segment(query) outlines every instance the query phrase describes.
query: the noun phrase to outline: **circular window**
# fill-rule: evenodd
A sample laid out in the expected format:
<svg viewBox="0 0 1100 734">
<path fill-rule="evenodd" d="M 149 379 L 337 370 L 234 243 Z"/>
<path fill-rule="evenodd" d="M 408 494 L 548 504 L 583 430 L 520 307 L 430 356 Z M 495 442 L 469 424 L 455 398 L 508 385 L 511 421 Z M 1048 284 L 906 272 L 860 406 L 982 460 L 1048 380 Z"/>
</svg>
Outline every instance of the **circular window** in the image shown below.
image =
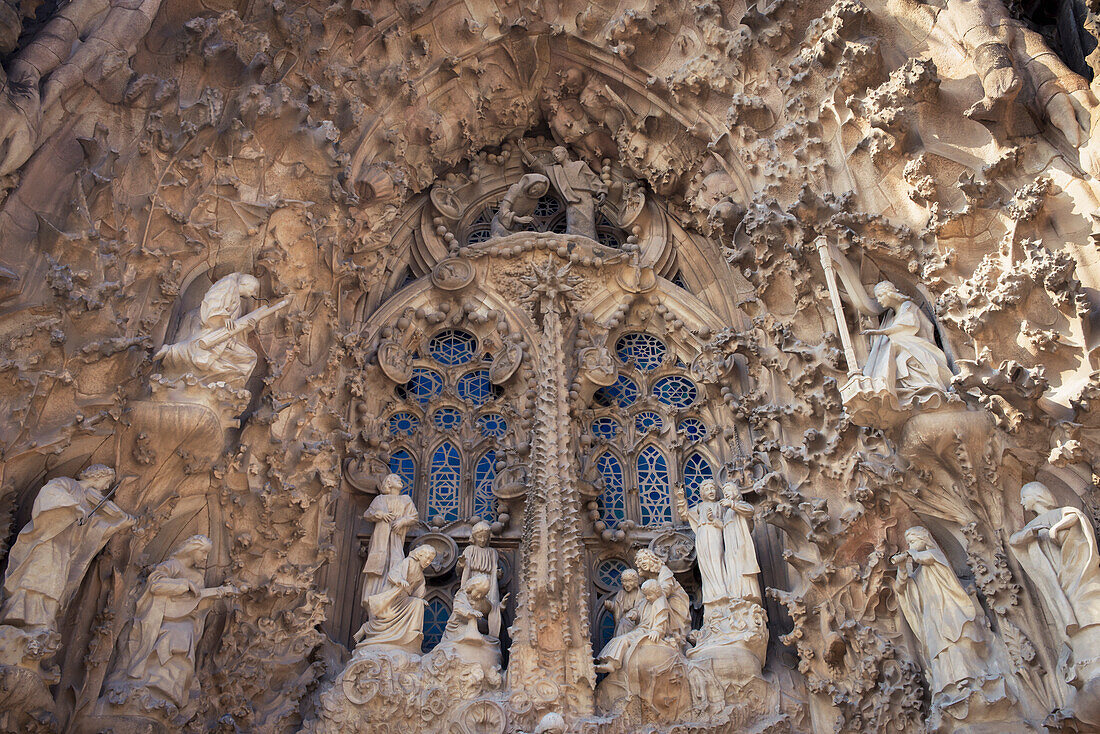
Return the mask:
<svg viewBox="0 0 1100 734">
<path fill-rule="evenodd" d="M 433 370 L 421 367 L 415 367 L 412 371 L 412 377 L 407 383 L 398 386 L 395 391 L 399 398 L 412 400 L 422 405 L 426 404 L 435 396 L 441 393 L 443 388 L 443 380 L 441 375 Z"/>
<path fill-rule="evenodd" d="M 685 377 L 678 375 L 671 375 L 660 378 L 653 384 L 653 394 L 656 399 L 667 405 L 678 408 L 686 408 L 695 402 L 698 396 L 698 391 L 694 383 Z"/>
<path fill-rule="evenodd" d="M 659 431 L 663 430 L 664 426 L 663 420 L 658 413 L 651 411 L 643 411 L 636 414 L 634 422 L 636 431 L 640 434 L 646 434 L 652 431 Z"/>
<path fill-rule="evenodd" d="M 687 418 L 679 422 L 678 431 L 683 434 L 688 441 L 697 442 L 705 439 L 708 434 L 708 430 L 705 424 L 700 420 L 696 418 Z"/>
<path fill-rule="evenodd" d="M 498 414 L 487 414 L 480 417 L 478 421 L 482 436 L 499 438 L 504 436 L 508 429 L 508 425 L 505 419 Z"/>
<path fill-rule="evenodd" d="M 597 438 L 608 439 L 614 439 L 618 434 L 620 430 L 620 424 L 615 419 L 608 417 L 602 417 L 593 421 L 591 425 L 591 431 Z"/>
<path fill-rule="evenodd" d="M 429 342 L 428 351 L 432 358 L 444 365 L 451 366 L 465 364 L 473 359 L 476 349 L 476 340 L 473 335 L 465 331 L 453 329 L 443 331 L 432 337 Z"/>
<path fill-rule="evenodd" d="M 630 567 L 624 559 L 613 557 L 602 560 L 598 563 L 595 570 L 595 582 L 597 586 L 606 591 L 617 590 L 621 585 L 621 578 L 622 572 Z"/>
<path fill-rule="evenodd" d="M 441 430 L 451 430 L 458 427 L 461 422 L 461 414 L 457 409 L 449 407 L 444 407 L 435 411 L 431 419 L 434 426 Z"/>
<path fill-rule="evenodd" d="M 392 415 L 389 419 L 389 426 L 390 432 L 394 435 L 403 435 L 408 436 L 413 434 L 419 426 L 419 418 L 415 415 L 406 411 L 402 411 Z"/>
<path fill-rule="evenodd" d="M 474 405 L 479 406 L 499 396 L 499 388 L 491 383 L 488 370 L 475 370 L 461 376 L 456 385 L 456 392 L 459 398 Z"/>
<path fill-rule="evenodd" d="M 659 339 L 651 335 L 642 333 L 629 333 L 620 337 L 616 344 L 616 352 L 619 359 L 625 364 L 633 363 L 639 370 L 650 371 L 657 369 L 664 361 L 667 354 L 667 346 Z"/>
<path fill-rule="evenodd" d="M 598 405 L 607 407 L 613 405 L 617 405 L 622 408 L 630 407 L 638 398 L 638 388 L 636 383 L 628 377 L 620 375 L 612 385 L 598 389 L 593 396 L 594 402 Z"/>
</svg>

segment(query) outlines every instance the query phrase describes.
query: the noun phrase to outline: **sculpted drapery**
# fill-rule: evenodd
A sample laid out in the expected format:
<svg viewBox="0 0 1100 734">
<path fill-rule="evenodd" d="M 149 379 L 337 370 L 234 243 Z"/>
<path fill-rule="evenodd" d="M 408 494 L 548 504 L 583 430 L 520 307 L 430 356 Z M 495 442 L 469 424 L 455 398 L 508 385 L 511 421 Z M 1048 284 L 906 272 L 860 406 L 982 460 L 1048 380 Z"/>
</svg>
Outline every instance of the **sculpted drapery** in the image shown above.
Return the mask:
<svg viewBox="0 0 1100 734">
<path fill-rule="evenodd" d="M 364 514 L 365 519 L 375 523 L 362 573 L 364 577 L 361 597 L 363 606 L 367 606 L 370 597 L 385 590 L 391 571 L 404 557 L 404 546 L 407 533 L 418 521 L 418 513 L 411 498 L 401 493 L 403 482 L 400 476 L 390 473 L 382 483 L 382 493 L 374 498 Z"/>
</svg>

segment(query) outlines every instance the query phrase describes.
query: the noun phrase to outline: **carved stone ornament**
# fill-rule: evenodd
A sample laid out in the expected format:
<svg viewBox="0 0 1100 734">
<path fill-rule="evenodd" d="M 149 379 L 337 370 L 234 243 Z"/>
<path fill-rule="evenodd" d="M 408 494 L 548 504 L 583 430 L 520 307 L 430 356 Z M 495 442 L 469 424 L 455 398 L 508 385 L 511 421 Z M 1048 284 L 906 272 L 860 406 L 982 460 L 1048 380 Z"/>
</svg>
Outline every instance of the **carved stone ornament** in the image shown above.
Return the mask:
<svg viewBox="0 0 1100 734">
<path fill-rule="evenodd" d="M 446 574 L 453 568 L 458 556 L 458 550 L 457 545 L 453 538 L 445 534 L 436 532 L 430 532 L 419 535 L 416 540 L 417 546 L 424 545 L 431 546 L 435 551 L 435 556 L 431 565 L 423 571 L 426 577 L 436 577 Z"/>
<path fill-rule="evenodd" d="M 448 258 L 439 262 L 431 272 L 431 281 L 434 286 L 445 291 L 455 291 L 463 289 L 473 281 L 475 274 L 473 267 L 468 261 L 458 258 Z"/>
<path fill-rule="evenodd" d="M 692 536 L 687 532 L 680 530 L 668 530 L 654 537 L 648 544 L 648 548 L 664 560 L 666 564 L 674 573 L 683 573 L 691 569 L 696 559 L 695 545 Z"/>
<path fill-rule="evenodd" d="M 452 222 L 457 221 L 462 215 L 461 203 L 452 191 L 445 187 L 437 186 L 432 188 L 430 195 L 430 199 L 437 212 L 445 219 Z"/>
<path fill-rule="evenodd" d="M 508 382 L 520 367 L 523 359 L 523 348 L 517 343 L 508 343 L 494 355 L 489 370 L 490 381 L 495 385 L 502 385 Z"/>
<path fill-rule="evenodd" d="M 393 340 L 384 340 L 379 344 L 378 353 L 378 364 L 384 374 L 395 383 L 400 384 L 408 382 L 412 376 L 413 361 L 411 353 L 401 344 Z"/>
</svg>

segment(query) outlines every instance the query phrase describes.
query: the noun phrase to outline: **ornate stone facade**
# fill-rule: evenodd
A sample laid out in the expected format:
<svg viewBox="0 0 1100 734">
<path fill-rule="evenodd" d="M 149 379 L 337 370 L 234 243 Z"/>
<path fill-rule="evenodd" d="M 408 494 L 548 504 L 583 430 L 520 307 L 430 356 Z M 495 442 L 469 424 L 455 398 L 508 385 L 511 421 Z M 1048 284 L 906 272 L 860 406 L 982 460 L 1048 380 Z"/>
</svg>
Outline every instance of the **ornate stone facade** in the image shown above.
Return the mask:
<svg viewBox="0 0 1100 734">
<path fill-rule="evenodd" d="M 701 2 L 279 2 L 260 4 L 2 0 L 0 21 L 0 400 L 10 417 L 0 428 L 0 731 L 61 733 L 240 732 L 514 734 L 959 732 L 969 734 L 1100 732 L 1100 414 L 1100 207 L 1096 16 L 1084 0 L 780 0 Z"/>
</svg>

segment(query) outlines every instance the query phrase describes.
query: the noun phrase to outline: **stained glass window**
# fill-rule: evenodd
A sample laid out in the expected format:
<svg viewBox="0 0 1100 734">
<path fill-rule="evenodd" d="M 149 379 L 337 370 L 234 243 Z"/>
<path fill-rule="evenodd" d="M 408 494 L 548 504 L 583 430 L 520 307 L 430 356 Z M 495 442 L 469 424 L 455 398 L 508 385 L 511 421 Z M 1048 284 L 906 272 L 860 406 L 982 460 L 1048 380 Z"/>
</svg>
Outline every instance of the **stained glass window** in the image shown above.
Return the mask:
<svg viewBox="0 0 1100 734">
<path fill-rule="evenodd" d="M 493 488 L 496 458 L 494 450 L 490 450 L 478 460 L 475 470 L 475 488 L 473 514 L 480 518 L 491 522 L 496 516 L 496 499 Z"/>
<path fill-rule="evenodd" d="M 539 199 L 533 213 L 536 218 L 547 218 L 552 217 L 560 211 L 561 207 L 561 202 L 554 196 L 550 194 L 546 194 Z"/>
<path fill-rule="evenodd" d="M 598 438 L 610 440 L 615 438 L 618 434 L 620 430 L 620 425 L 615 419 L 608 417 L 601 417 L 592 422 L 591 426 L 592 434 Z"/>
<path fill-rule="evenodd" d="M 677 270 L 670 280 L 675 285 L 681 288 L 690 292 L 690 290 L 688 287 L 681 271 Z"/>
<path fill-rule="evenodd" d="M 596 467 L 604 482 L 604 486 L 600 499 L 603 510 L 603 521 L 611 528 L 617 528 L 626 517 L 623 468 L 621 462 L 613 454 L 605 453 L 597 458 Z"/>
<path fill-rule="evenodd" d="M 451 611 L 446 601 L 437 595 L 426 602 L 424 609 L 424 615 L 422 651 L 426 653 L 432 650 L 442 639 Z"/>
<path fill-rule="evenodd" d="M 419 426 L 419 418 L 415 415 L 406 411 L 401 411 L 392 415 L 389 419 L 389 429 L 392 434 L 409 436 L 413 434 Z"/>
<path fill-rule="evenodd" d="M 621 587 L 620 579 L 622 572 L 629 567 L 626 561 L 620 558 L 609 558 L 602 561 L 597 565 L 596 572 L 596 583 L 606 589 L 617 589 Z"/>
<path fill-rule="evenodd" d="M 434 426 L 441 430 L 451 430 L 458 427 L 461 422 L 462 415 L 457 409 L 450 407 L 442 407 L 435 411 L 431 419 Z"/>
<path fill-rule="evenodd" d="M 693 382 L 687 378 L 680 375 L 668 375 L 657 380 L 653 386 L 653 395 L 661 402 L 673 407 L 682 408 L 687 407 L 694 403 L 699 394 Z"/>
<path fill-rule="evenodd" d="M 685 461 L 683 469 L 683 479 L 686 498 L 690 506 L 694 505 L 699 499 L 698 487 L 704 479 L 713 479 L 713 471 L 709 462 L 700 453 L 692 453 Z"/>
<path fill-rule="evenodd" d="M 622 335 L 618 340 L 616 346 L 616 352 L 619 359 L 625 364 L 633 363 L 638 369 L 645 371 L 651 371 L 658 368 L 663 362 L 667 354 L 667 348 L 661 340 L 649 334 L 639 333 L 630 333 Z"/>
<path fill-rule="evenodd" d="M 705 424 L 700 420 L 696 418 L 686 418 L 679 423 L 678 429 L 688 441 L 697 442 L 705 439 L 708 434 L 708 430 Z"/>
<path fill-rule="evenodd" d="M 390 472 L 401 476 L 404 482 L 404 488 L 403 493 L 411 496 L 415 481 L 415 462 L 411 454 L 406 449 L 400 449 L 391 453 L 389 461 L 389 468 Z"/>
<path fill-rule="evenodd" d="M 499 414 L 485 414 L 478 419 L 480 429 L 483 436 L 499 438 L 504 436 L 508 429 L 508 425 L 505 419 Z"/>
<path fill-rule="evenodd" d="M 412 377 L 405 385 L 401 385 L 396 388 L 397 397 L 413 400 L 425 406 L 432 398 L 442 392 L 443 384 L 442 376 L 433 370 L 416 366 L 412 371 Z"/>
<path fill-rule="evenodd" d="M 469 333 L 461 330 L 451 329 L 439 333 L 432 337 L 428 346 L 429 354 L 437 361 L 444 365 L 449 366 L 464 364 L 473 359 L 476 348 L 476 339 Z"/>
<path fill-rule="evenodd" d="M 623 408 L 630 407 L 638 398 L 638 388 L 636 383 L 628 377 L 620 375 L 612 386 L 602 387 L 597 390 L 593 397 L 595 404 L 602 406 L 608 406 L 615 404 Z"/>
<path fill-rule="evenodd" d="M 635 428 L 638 433 L 644 435 L 651 431 L 661 431 L 664 426 L 663 420 L 658 413 L 651 411 L 642 411 L 635 415 Z"/>
<path fill-rule="evenodd" d="M 461 461 L 459 453 L 455 446 L 449 442 L 444 442 L 437 447 L 433 454 L 430 467 L 427 508 L 427 519 L 433 519 L 439 515 L 446 523 L 459 520 L 459 491 L 461 472 Z"/>
<path fill-rule="evenodd" d="M 670 523 L 672 519 L 668 466 L 666 457 L 655 446 L 647 446 L 637 456 L 637 473 L 642 525 L 649 526 Z"/>
<path fill-rule="evenodd" d="M 605 645 L 613 638 L 615 629 L 615 621 L 614 616 L 611 611 L 602 607 L 597 617 L 597 622 L 595 626 L 598 638 L 594 646 L 595 650 L 602 650 Z"/>
<path fill-rule="evenodd" d="M 488 370 L 475 370 L 461 376 L 456 385 L 456 392 L 460 399 L 478 406 L 497 397 L 497 388 L 491 383 Z"/>
</svg>

